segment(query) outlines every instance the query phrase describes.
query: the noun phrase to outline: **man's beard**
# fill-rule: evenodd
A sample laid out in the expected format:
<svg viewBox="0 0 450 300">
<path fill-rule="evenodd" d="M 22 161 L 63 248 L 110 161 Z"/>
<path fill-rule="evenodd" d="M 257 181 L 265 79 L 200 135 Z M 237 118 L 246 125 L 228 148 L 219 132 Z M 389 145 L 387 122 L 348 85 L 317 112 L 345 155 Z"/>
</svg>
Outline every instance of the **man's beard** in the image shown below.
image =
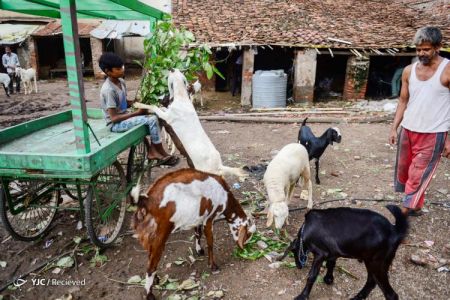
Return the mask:
<svg viewBox="0 0 450 300">
<path fill-rule="evenodd" d="M 422 56 L 418 56 L 419 61 L 423 64 L 425 65 L 429 65 L 430 64 L 432 59 L 439 54 L 437 53 L 439 52 L 434 51 L 432 52 L 434 53 L 429 56 L 424 55 Z"/>
<path fill-rule="evenodd" d="M 421 63 L 425 65 L 426 65 L 430 64 L 431 60 L 431 57 L 425 56 L 419 56 L 418 58 Z"/>
</svg>

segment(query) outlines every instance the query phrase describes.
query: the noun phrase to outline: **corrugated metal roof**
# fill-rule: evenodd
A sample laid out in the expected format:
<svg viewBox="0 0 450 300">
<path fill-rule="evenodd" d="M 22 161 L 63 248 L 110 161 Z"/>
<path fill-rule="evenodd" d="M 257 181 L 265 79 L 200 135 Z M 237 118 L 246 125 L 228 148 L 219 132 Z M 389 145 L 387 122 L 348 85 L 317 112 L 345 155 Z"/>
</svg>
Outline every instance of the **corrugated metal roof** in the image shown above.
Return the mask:
<svg viewBox="0 0 450 300">
<path fill-rule="evenodd" d="M 20 43 L 26 39 L 31 33 L 40 27 L 39 25 L 35 25 L 13 24 L 0 24 L 0 45 L 10 45 Z"/>
<path fill-rule="evenodd" d="M 125 36 L 135 35 L 144 36 L 144 37 L 150 34 L 150 21 L 124 21 L 110 20 L 106 20 L 99 26 L 90 32 L 91 35 L 97 38 L 102 39 L 108 38 L 113 39 L 119 39 Z"/>
<path fill-rule="evenodd" d="M 33 33 L 32 36 L 52 36 L 62 34 L 62 27 L 61 23 L 59 20 L 52 22 L 49 23 L 45 26 Z M 90 22 L 78 22 L 78 35 L 81 37 L 89 37 L 92 30 L 98 26 L 100 22 L 98 21 L 92 21 Z"/>
</svg>

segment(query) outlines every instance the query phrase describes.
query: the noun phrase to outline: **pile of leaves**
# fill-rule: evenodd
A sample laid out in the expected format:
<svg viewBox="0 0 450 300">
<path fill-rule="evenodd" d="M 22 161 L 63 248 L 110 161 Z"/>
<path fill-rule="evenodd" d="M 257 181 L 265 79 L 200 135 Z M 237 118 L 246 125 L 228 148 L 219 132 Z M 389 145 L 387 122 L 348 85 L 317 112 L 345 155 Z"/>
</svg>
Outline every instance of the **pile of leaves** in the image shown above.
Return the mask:
<svg viewBox="0 0 450 300">
<path fill-rule="evenodd" d="M 196 80 L 199 72 L 205 72 L 208 79 L 212 77 L 214 73 L 223 78 L 222 75 L 210 61 L 211 49 L 206 45 L 197 45 L 194 47 L 188 47 L 196 42 L 193 33 L 182 27 L 176 28 L 171 19 L 167 17 L 163 20 L 157 22 L 151 36 L 144 40 L 144 46 L 145 60 L 141 65 L 144 70 L 144 74 L 139 91 L 141 102 L 148 104 L 158 104 L 158 100 L 168 94 L 167 78 L 170 69 L 176 68 L 183 72 L 189 82 Z"/>
<path fill-rule="evenodd" d="M 236 248 L 233 253 L 234 256 L 237 257 L 249 260 L 256 260 L 272 252 L 283 253 L 290 243 L 279 239 L 272 239 L 263 235 L 263 234 L 259 232 L 255 232 L 245 246 L 244 249 Z M 262 241 L 267 247 L 263 249 L 258 245 L 258 241 Z"/>
</svg>

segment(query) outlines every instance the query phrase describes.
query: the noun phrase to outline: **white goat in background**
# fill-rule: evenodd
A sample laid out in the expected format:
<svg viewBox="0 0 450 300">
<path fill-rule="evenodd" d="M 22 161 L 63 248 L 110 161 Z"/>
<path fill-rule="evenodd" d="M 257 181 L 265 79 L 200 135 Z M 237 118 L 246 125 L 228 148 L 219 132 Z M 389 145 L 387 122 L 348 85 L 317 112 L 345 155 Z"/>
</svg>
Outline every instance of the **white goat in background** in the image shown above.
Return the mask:
<svg viewBox="0 0 450 300">
<path fill-rule="evenodd" d="M 3 84 L 5 91 L 7 97 L 10 97 L 8 89 L 8 87 L 10 83 L 10 78 L 8 74 L 4 73 L 0 73 L 0 84 Z"/>
<path fill-rule="evenodd" d="M 32 85 L 31 81 L 33 78 L 34 82 L 35 93 L 37 93 L 37 89 L 36 72 L 33 68 L 25 69 L 18 67 L 17 66 L 16 71 L 16 76 L 20 77 L 20 78 L 23 83 L 24 91 L 25 95 L 30 94 L 31 94 L 32 89 Z"/>
<path fill-rule="evenodd" d="M 198 98 L 200 98 L 200 103 L 201 107 L 203 107 L 203 103 L 202 90 L 201 91 L 202 86 L 199 80 L 198 80 L 192 84 L 190 89 L 189 90 L 189 95 L 192 102 L 193 103 L 195 103 Z"/>
<path fill-rule="evenodd" d="M 208 172 L 219 175 L 234 175 L 242 179 L 248 176 L 241 168 L 234 168 L 223 165 L 220 154 L 215 147 L 204 130 L 194 107 L 189 97 L 187 89 L 188 85 L 185 77 L 179 70 L 175 69 L 170 72 L 168 77 L 168 81 L 170 97 L 174 100 L 169 105 L 167 109 L 162 109 L 154 105 L 147 105 L 140 103 L 133 104 L 137 108 L 148 109 L 156 113 L 158 117 L 166 121 L 173 129 L 185 149 L 195 168 L 201 171 Z"/>
</svg>

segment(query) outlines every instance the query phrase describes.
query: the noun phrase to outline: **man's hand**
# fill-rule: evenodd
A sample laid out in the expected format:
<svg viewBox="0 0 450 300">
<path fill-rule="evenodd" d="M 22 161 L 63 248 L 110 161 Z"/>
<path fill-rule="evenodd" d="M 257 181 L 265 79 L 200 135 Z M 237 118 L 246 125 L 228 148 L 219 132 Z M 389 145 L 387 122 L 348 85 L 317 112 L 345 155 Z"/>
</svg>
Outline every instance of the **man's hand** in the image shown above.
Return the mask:
<svg viewBox="0 0 450 300">
<path fill-rule="evenodd" d="M 397 142 L 398 134 L 396 129 L 391 129 L 390 135 L 389 138 L 389 142 L 391 145 L 395 145 Z"/>
<path fill-rule="evenodd" d="M 443 152 L 442 156 L 448 158 L 450 158 L 450 136 L 448 137 L 447 137 Z"/>
</svg>

